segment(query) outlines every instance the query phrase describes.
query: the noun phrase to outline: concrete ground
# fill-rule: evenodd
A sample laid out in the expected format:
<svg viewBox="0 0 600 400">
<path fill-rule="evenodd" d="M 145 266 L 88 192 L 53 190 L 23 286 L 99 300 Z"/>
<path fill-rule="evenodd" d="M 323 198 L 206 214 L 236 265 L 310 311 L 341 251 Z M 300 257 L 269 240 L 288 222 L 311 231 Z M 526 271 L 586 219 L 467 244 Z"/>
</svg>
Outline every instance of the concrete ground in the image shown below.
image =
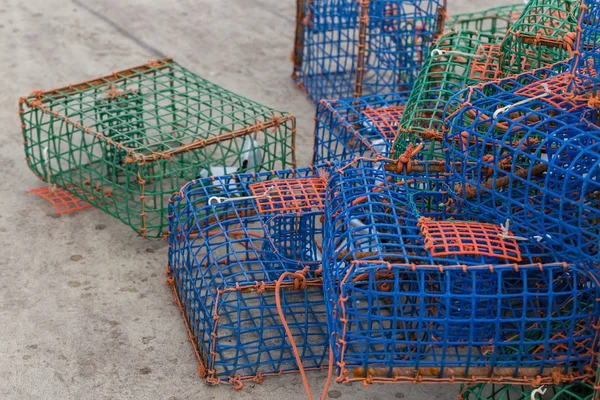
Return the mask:
<svg viewBox="0 0 600 400">
<path fill-rule="evenodd" d="M 298 156 L 301 165 L 307 165 L 312 153 L 314 107 L 290 80 L 291 64 L 289 58 L 292 47 L 295 7 L 294 0 L 1 0 L 0 9 L 0 241 L 0 399 L 207 399 L 293 399 L 305 397 L 299 375 L 270 378 L 262 384 L 235 393 L 229 386 L 207 387 L 196 374 L 196 362 L 182 321 L 163 276 L 166 260 L 166 243 L 143 241 L 129 228 L 101 211 L 90 210 L 58 217 L 45 201 L 24 191 L 43 185 L 26 167 L 16 101 L 34 89 L 46 89 L 78 82 L 164 56 L 171 56 L 186 67 L 227 88 L 265 104 L 294 113 L 298 118 Z M 347 399 L 455 399 L 458 386 L 414 385 L 345 386 L 333 384 L 328 397 Z M 472 11 L 499 4 L 490 0 L 457 0 L 449 5 L 449 12 Z M 315 394 L 321 392 L 325 378 L 324 373 L 309 373 Z"/>
</svg>

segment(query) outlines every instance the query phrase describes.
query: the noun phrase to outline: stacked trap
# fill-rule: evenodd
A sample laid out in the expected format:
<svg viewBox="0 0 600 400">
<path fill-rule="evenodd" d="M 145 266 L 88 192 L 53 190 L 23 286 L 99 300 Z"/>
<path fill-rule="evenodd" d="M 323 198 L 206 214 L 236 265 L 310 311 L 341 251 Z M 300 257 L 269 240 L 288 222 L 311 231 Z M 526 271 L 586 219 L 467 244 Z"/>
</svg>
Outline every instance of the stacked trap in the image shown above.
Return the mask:
<svg viewBox="0 0 600 400">
<path fill-rule="evenodd" d="M 321 275 L 322 229 L 325 183 L 317 168 L 251 174 L 238 174 L 192 181 L 171 199 L 169 208 L 170 224 L 168 275 L 198 358 L 200 374 L 211 384 L 228 383 L 239 389 L 246 380 L 261 382 L 265 376 L 298 371 L 293 350 L 286 338 L 286 329 L 282 323 L 285 319 L 305 369 L 326 368 L 328 341 Z M 288 275 L 301 272 L 301 280 Z"/>
<path fill-rule="evenodd" d="M 167 231 L 167 206 L 170 195 L 185 183 L 197 177 L 278 169 L 294 166 L 295 118 L 234 94 L 205 80 L 170 60 L 164 59 L 82 83 L 44 92 L 36 92 L 20 101 L 20 111 L 27 163 L 34 173 L 52 186 L 57 186 L 118 218 L 145 237 L 152 238 L 162 237 Z"/>
<path fill-rule="evenodd" d="M 338 381 L 391 382 L 497 382 L 533 385 L 583 381 L 594 377 L 597 337 L 596 328 L 600 314 L 600 305 L 597 300 L 600 289 L 593 273 L 579 265 L 560 262 L 535 242 L 520 242 L 507 227 L 481 221 L 481 217 L 450 206 L 446 174 L 434 173 L 436 164 L 424 168 L 424 172 L 407 175 L 394 173 L 384 164 L 362 160 L 347 164 L 329 177 L 325 214 L 333 216 L 325 220 L 323 270 L 329 329 L 331 334 Z"/>
<path fill-rule="evenodd" d="M 446 3 L 439 0 L 297 0 L 296 36 L 292 58 L 294 66 L 293 78 L 312 100 L 347 98 L 373 94 L 382 94 L 408 90 L 415 79 L 433 39 L 443 31 Z"/>
</svg>

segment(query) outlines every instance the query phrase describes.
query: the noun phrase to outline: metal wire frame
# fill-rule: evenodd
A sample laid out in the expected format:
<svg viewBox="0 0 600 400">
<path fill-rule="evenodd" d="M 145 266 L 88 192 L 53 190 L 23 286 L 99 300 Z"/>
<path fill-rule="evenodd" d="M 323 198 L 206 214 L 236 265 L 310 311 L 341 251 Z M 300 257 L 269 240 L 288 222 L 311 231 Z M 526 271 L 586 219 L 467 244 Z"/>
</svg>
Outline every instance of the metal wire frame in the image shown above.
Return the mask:
<svg viewBox="0 0 600 400">
<path fill-rule="evenodd" d="M 433 39 L 442 32 L 445 13 L 445 0 L 297 0 L 296 36 L 292 58 L 294 66 L 293 78 L 312 100 L 347 98 L 408 90 L 415 79 Z"/>
<path fill-rule="evenodd" d="M 451 31 L 468 30 L 477 31 L 484 34 L 499 35 L 504 35 L 507 31 L 518 19 L 525 8 L 526 4 L 523 2 L 513 4 L 500 6 L 474 12 L 456 14 L 449 16 L 445 23 L 446 30 Z"/>
<path fill-rule="evenodd" d="M 166 230 L 168 197 L 186 182 L 200 176 L 220 175 L 241 171 L 247 172 L 295 167 L 294 148 L 295 118 L 232 93 L 196 75 L 169 59 L 163 59 L 89 81 L 45 92 L 39 91 L 20 99 L 19 103 L 26 158 L 29 167 L 38 177 L 62 188 L 114 216 L 148 238 L 162 237 Z"/>
<path fill-rule="evenodd" d="M 383 95 L 365 96 L 357 98 L 334 100 L 322 100 L 317 107 L 315 127 L 315 142 L 313 156 L 313 166 L 328 161 L 343 161 L 358 157 L 375 157 L 379 155 L 386 157 L 390 154 L 391 146 L 396 134 L 398 118 L 392 118 L 388 122 L 394 129 L 393 134 L 390 135 L 389 129 L 382 129 L 370 116 L 369 112 L 378 111 L 394 110 L 398 113 L 403 107 L 410 92 L 400 92 Z"/>
<path fill-rule="evenodd" d="M 600 290 L 596 276 L 581 266 L 558 263 L 534 242 L 520 243 L 524 261 L 516 263 L 500 258 L 467 253 L 460 255 L 437 257 L 427 251 L 417 223 L 424 217 L 439 220 L 476 220 L 473 216 L 449 208 L 445 175 L 434 173 L 437 164 L 423 166 L 421 174 L 396 174 L 379 161 L 358 160 L 339 168 L 329 176 L 325 212 L 323 274 L 328 320 L 339 382 L 446 382 L 451 383 L 496 382 L 538 385 L 542 383 L 580 381 L 592 375 L 597 336 L 596 328 L 600 314 L 600 306 L 596 300 Z"/>
<path fill-rule="evenodd" d="M 189 183 L 173 196 L 169 205 L 169 220 L 170 224 L 168 278 L 172 285 L 199 362 L 199 371 L 209 384 L 227 383 L 239 388 L 246 381 L 261 381 L 265 376 L 297 371 L 298 367 L 279 315 L 276 303 L 276 282 L 285 272 L 302 272 L 307 282 L 301 286 L 292 279 L 284 279 L 280 292 L 283 312 L 298 348 L 305 369 L 319 369 L 327 365 L 328 343 L 325 311 L 320 274 L 321 262 L 322 209 L 314 202 L 317 197 L 324 197 L 324 189 L 307 191 L 311 197 L 305 204 L 296 196 L 288 207 L 281 207 L 281 200 L 290 197 L 278 184 L 321 178 L 317 168 L 276 171 L 255 174 L 239 174 L 195 180 Z M 259 200 L 270 200 L 277 208 L 258 207 Z M 270 185 L 258 194 L 262 184 Z"/>
</svg>

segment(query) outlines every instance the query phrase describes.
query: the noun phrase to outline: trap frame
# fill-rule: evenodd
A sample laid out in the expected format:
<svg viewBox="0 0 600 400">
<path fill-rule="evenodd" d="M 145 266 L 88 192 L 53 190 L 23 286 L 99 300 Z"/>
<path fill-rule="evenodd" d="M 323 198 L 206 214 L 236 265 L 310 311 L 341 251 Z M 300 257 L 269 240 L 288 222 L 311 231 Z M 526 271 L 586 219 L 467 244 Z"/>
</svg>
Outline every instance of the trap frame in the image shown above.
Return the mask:
<svg viewBox="0 0 600 400">
<path fill-rule="evenodd" d="M 422 225 L 429 222 L 471 223 L 470 235 L 476 226 L 492 234 L 477 218 L 481 216 L 450 207 L 446 175 L 434 172 L 438 164 L 424 165 L 422 174 L 397 174 L 378 161 L 355 160 L 330 174 L 325 209 L 323 275 L 329 327 L 339 382 L 473 383 L 477 382 L 532 385 L 578 382 L 594 377 L 600 305 L 597 300 L 600 289 L 596 275 L 580 265 L 559 262 L 535 242 L 520 242 L 507 227 L 498 241 L 518 246 L 520 260 L 517 262 L 496 251 L 498 243 L 489 244 L 487 254 L 461 236 L 444 236 L 447 243 L 462 249 L 454 254 L 432 252 Z"/>
<path fill-rule="evenodd" d="M 239 389 L 245 381 L 262 381 L 266 376 L 298 371 L 293 348 L 286 338 L 287 328 L 294 339 L 304 369 L 320 369 L 327 365 L 328 340 L 321 274 L 321 222 L 325 190 L 325 184 L 318 168 L 274 171 L 254 174 L 238 174 L 196 180 L 189 183 L 171 198 L 169 209 L 170 222 L 168 280 L 171 284 L 199 362 L 199 372 L 211 384 L 227 383 Z M 288 328 L 284 327 L 282 317 L 286 320 Z"/>
<path fill-rule="evenodd" d="M 167 204 L 170 195 L 188 181 L 200 176 L 205 176 L 286 168 L 295 166 L 294 151 L 295 118 L 232 93 L 202 78 L 169 59 L 163 59 L 82 83 L 44 92 L 39 91 L 20 99 L 19 106 L 27 163 L 33 172 L 51 185 L 55 185 L 118 218 L 145 237 L 152 238 L 163 237 L 167 224 Z"/>
<path fill-rule="evenodd" d="M 349 160 L 355 157 L 375 157 L 379 155 L 389 157 L 392 143 L 396 136 L 399 122 L 409 91 L 390 94 L 338 100 L 322 100 L 317 107 L 315 127 L 315 144 L 313 156 L 313 166 L 328 161 L 333 162 Z"/>
<path fill-rule="evenodd" d="M 296 36 L 292 56 L 294 67 L 293 78 L 312 100 L 348 98 L 408 90 L 416 77 L 431 43 L 436 36 L 442 33 L 445 14 L 445 0 L 297 0 Z"/>
</svg>

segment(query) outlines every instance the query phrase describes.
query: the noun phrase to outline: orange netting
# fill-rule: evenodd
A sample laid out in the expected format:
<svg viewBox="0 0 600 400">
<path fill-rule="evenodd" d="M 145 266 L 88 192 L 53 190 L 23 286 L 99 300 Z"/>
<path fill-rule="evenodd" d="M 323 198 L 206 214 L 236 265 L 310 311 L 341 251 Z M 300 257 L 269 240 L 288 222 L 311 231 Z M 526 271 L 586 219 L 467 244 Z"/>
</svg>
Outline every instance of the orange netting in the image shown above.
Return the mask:
<svg viewBox="0 0 600 400">
<path fill-rule="evenodd" d="M 405 107 L 403 106 L 390 106 L 390 107 L 374 109 L 367 107 L 367 109 L 362 112 L 371 122 L 380 133 L 388 140 L 394 140 L 396 137 L 400 120 Z"/>
<path fill-rule="evenodd" d="M 486 81 L 495 80 L 499 78 L 501 74 L 500 63 L 500 44 L 481 44 L 477 49 L 475 56 L 472 63 L 469 78 L 481 81 Z"/>
<path fill-rule="evenodd" d="M 574 75 L 569 73 L 564 73 L 546 79 L 538 85 L 533 84 L 525 86 L 516 91 L 515 94 L 532 98 L 543 98 L 543 101 L 548 103 L 555 107 L 563 109 L 567 108 L 571 110 L 580 108 L 588 105 L 588 97 L 584 95 L 575 96 L 569 88 L 573 83 L 575 79 Z M 545 88 L 542 84 L 546 84 Z"/>
<path fill-rule="evenodd" d="M 516 240 L 511 237 L 512 232 L 504 232 L 502 226 L 491 224 L 475 222 L 451 221 L 437 221 L 426 218 L 420 218 L 419 223 L 421 234 L 425 239 L 425 248 L 431 252 L 432 256 L 467 255 L 478 255 L 495 257 L 518 262 L 522 260 L 520 250 Z"/>
<path fill-rule="evenodd" d="M 249 185 L 249 187 L 256 199 L 259 212 L 264 213 L 278 211 L 309 211 L 312 209 L 323 209 L 325 200 L 325 190 L 326 182 L 321 178 L 315 177 L 313 178 L 296 178 L 283 180 L 259 182 Z"/>
<path fill-rule="evenodd" d="M 58 214 L 64 214 L 82 210 L 92 207 L 83 200 L 67 191 L 58 187 L 51 189 L 47 186 L 42 187 L 30 190 L 28 193 L 36 194 L 48 201 L 53 205 Z"/>
</svg>

